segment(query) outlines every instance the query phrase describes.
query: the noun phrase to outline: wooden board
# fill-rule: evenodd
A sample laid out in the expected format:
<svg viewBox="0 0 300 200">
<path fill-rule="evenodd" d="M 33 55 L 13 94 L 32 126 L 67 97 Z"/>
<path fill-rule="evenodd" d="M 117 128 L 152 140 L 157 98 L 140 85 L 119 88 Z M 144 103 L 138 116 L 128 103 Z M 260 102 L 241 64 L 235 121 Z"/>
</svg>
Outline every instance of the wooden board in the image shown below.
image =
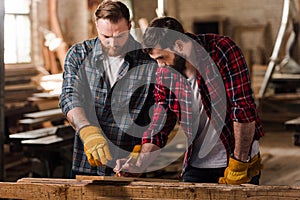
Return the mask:
<svg viewBox="0 0 300 200">
<path fill-rule="evenodd" d="M 300 80 L 300 74 L 286 74 L 278 73 L 274 73 L 272 76 L 272 80 L 274 81 L 278 80 L 279 81 L 295 81 L 299 82 Z"/>
<path fill-rule="evenodd" d="M 290 120 L 286 121 L 285 124 L 288 125 L 300 125 L 300 117 L 297 117 L 297 118 Z"/>
<path fill-rule="evenodd" d="M 0 198 L 23 199 L 55 199 L 59 200 L 62 199 L 66 200 L 81 199 L 89 200 L 96 199 L 130 199 L 134 200 L 141 199 L 147 200 L 154 199 L 175 199 L 179 200 L 194 199 L 213 200 L 217 199 L 236 200 L 254 199 L 257 200 L 294 200 L 299 199 L 300 193 L 300 186 L 256 186 L 247 184 L 245 185 L 234 186 L 230 185 L 208 184 L 193 183 L 171 182 L 134 181 L 127 184 L 117 181 L 91 183 L 89 180 L 81 181 L 74 179 L 66 179 L 24 178 L 17 182 L 0 182 Z"/>
<path fill-rule="evenodd" d="M 48 127 L 44 128 L 28 131 L 12 134 L 9 135 L 10 139 L 17 139 L 21 140 L 26 139 L 34 139 L 46 136 L 53 135 L 56 133 L 58 127 Z"/>
<path fill-rule="evenodd" d="M 30 118 L 34 118 L 34 119 L 38 118 L 53 117 L 62 117 L 64 116 L 60 108 L 56 109 L 54 109 L 42 111 L 39 112 L 29 113 L 24 114 L 24 117 Z"/>
<path fill-rule="evenodd" d="M 35 125 L 39 125 L 43 123 L 44 122 L 51 120 L 51 118 L 47 117 L 43 118 L 38 118 L 34 119 L 30 118 L 26 119 L 21 119 L 19 120 L 19 124 L 24 125 L 30 125 L 34 126 Z"/>
<path fill-rule="evenodd" d="M 101 181 L 106 182 L 112 181 L 117 182 L 129 182 L 138 181 L 155 182 L 179 182 L 178 180 L 168 179 L 163 179 L 151 178 L 147 178 L 129 177 L 124 177 L 106 176 L 89 176 L 77 175 L 76 178 L 76 180 L 81 181 L 88 181 L 88 180 L 93 182 L 97 182 Z"/>
<path fill-rule="evenodd" d="M 63 138 L 56 135 L 51 135 L 49 136 L 43 137 L 35 139 L 30 139 L 21 141 L 21 144 L 26 145 L 47 145 L 56 143 L 61 142 L 64 140 Z"/>
<path fill-rule="evenodd" d="M 300 117 L 297 117 L 297 118 L 289 120 L 285 122 L 285 125 L 288 130 L 300 131 Z"/>
</svg>

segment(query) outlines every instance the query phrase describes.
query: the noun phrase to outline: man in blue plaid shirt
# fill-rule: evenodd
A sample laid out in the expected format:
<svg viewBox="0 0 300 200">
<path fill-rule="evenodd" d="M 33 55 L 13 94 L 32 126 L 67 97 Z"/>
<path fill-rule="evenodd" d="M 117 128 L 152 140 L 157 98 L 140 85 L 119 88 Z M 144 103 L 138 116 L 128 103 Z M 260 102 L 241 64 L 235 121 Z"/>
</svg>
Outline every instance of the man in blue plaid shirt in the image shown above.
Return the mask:
<svg viewBox="0 0 300 200">
<path fill-rule="evenodd" d="M 115 165 L 115 160 L 122 157 L 126 157 L 132 151 L 134 146 L 141 143 L 141 136 L 144 131 L 143 127 L 149 123 L 148 109 L 153 103 L 151 84 L 154 78 L 155 64 L 148 55 L 142 52 L 140 44 L 128 33 L 131 28 L 129 10 L 123 3 L 116 1 L 105 1 L 100 4 L 95 12 L 95 22 L 98 34 L 98 37 L 81 42 L 72 46 L 67 53 L 64 66 L 62 91 L 59 104 L 63 112 L 70 123 L 76 131 L 74 145 L 72 171 L 71 178 L 78 174 L 101 175 L 114 175 L 112 169 Z"/>
</svg>

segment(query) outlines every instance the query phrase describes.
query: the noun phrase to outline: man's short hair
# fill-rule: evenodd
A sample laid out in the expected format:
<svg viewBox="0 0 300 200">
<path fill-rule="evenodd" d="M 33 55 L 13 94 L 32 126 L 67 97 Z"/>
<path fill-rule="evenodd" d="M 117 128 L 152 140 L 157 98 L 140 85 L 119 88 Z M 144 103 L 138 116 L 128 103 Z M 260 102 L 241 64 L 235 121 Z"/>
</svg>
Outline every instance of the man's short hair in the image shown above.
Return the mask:
<svg viewBox="0 0 300 200">
<path fill-rule="evenodd" d="M 128 7 L 123 3 L 119 1 L 106 0 L 108 1 L 103 1 L 97 8 L 94 14 L 95 18 L 95 20 L 97 20 L 101 18 L 103 19 L 107 19 L 114 23 L 117 23 L 120 19 L 125 18 L 129 23 L 130 19 L 130 15 Z"/>
<path fill-rule="evenodd" d="M 184 36 L 184 29 L 182 25 L 179 21 L 174 18 L 170 17 L 159 17 L 161 18 L 156 18 L 151 21 L 146 29 L 144 34 L 143 37 L 142 46 L 143 44 L 143 50 L 147 53 L 151 53 L 152 49 L 156 46 L 158 45 L 163 49 L 168 48 L 172 49 L 174 47 L 175 43 L 176 40 L 180 39 L 184 41 L 186 40 L 186 38 L 181 36 Z"/>
</svg>

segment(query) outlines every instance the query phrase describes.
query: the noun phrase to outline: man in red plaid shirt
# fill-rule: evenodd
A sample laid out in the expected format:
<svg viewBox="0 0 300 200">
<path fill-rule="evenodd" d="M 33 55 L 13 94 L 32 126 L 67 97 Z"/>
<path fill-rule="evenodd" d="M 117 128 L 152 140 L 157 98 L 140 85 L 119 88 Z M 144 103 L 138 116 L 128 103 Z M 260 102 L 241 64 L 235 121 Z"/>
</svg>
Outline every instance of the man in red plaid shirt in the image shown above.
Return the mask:
<svg viewBox="0 0 300 200">
<path fill-rule="evenodd" d="M 263 132 L 254 101 L 248 70 L 242 52 L 230 38 L 214 34 L 204 34 L 196 35 L 185 33 L 183 27 L 176 19 L 169 17 L 163 17 L 152 20 L 145 32 L 143 40 L 144 49 L 152 58 L 156 60 L 159 66 L 156 77 L 155 99 L 156 105 L 153 112 L 152 121 L 142 140 L 142 151 L 135 166 L 130 165 L 122 166 L 129 171 L 133 168 L 146 166 L 146 161 L 152 162 L 152 157 L 149 153 L 162 148 L 167 144 L 169 135 L 174 126 L 174 122 L 178 121 L 187 136 L 188 146 L 185 156 L 182 173 L 183 181 L 188 182 L 205 182 L 225 184 L 238 184 L 249 183 L 258 184 L 262 165 L 259 153 L 259 138 L 263 136 Z"/>
</svg>

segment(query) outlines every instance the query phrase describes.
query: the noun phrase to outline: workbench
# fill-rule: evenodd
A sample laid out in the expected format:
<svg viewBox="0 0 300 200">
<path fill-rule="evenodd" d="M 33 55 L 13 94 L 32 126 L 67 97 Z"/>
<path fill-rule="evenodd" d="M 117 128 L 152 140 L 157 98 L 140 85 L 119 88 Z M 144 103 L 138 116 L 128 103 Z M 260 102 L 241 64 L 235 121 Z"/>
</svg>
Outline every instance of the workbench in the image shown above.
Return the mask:
<svg viewBox="0 0 300 200">
<path fill-rule="evenodd" d="M 23 178 L 15 182 L 0 182 L 0 198 L 18 199 L 57 200 L 68 199 L 72 200 L 79 199 L 89 200 L 100 199 L 137 199 L 141 200 L 152 199 L 171 199 L 184 200 L 188 199 L 207 200 L 223 199 L 230 200 L 243 200 L 247 199 L 264 200 L 295 200 L 300 198 L 300 186 L 257 186 L 248 184 L 235 186 L 231 185 L 208 184 L 192 183 L 185 183 L 174 180 L 162 179 L 138 178 L 106 177 L 97 177 L 77 176 L 76 179 L 62 179 L 28 178 Z"/>
</svg>

